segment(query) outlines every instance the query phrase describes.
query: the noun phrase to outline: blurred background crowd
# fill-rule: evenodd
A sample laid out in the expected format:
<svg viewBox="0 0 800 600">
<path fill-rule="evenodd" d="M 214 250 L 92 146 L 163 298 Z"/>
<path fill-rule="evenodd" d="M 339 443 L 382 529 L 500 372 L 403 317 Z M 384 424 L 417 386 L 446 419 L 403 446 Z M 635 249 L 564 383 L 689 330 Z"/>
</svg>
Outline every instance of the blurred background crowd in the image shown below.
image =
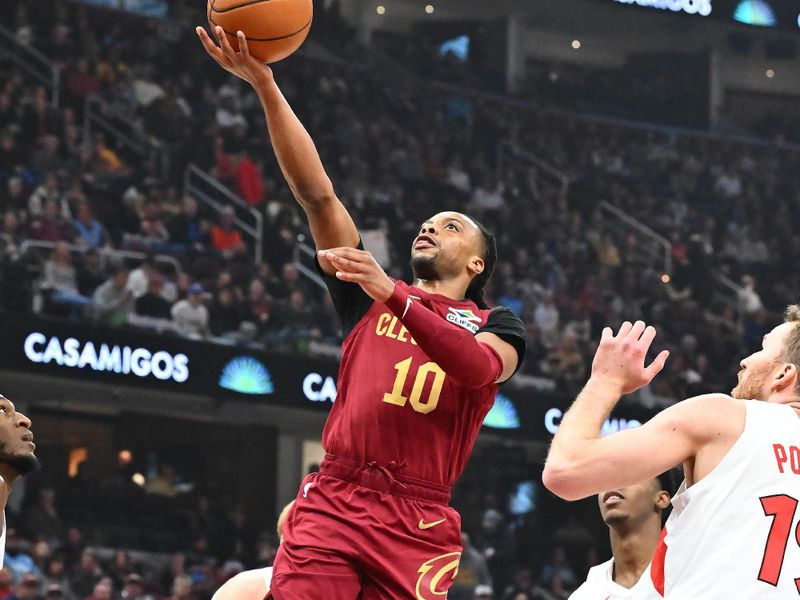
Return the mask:
<svg viewBox="0 0 800 600">
<path fill-rule="evenodd" d="M 438 210 L 459 210 L 476 217 L 498 236 L 499 262 L 487 296 L 524 317 L 530 343 L 521 375 L 552 380 L 567 393 L 575 393 L 586 379 L 601 327 L 640 317 L 660 330 L 655 350 L 671 349 L 670 363 L 641 401 L 657 406 L 701 392 L 731 388 L 738 366 L 732 359 L 755 348 L 800 287 L 797 201 L 800 196 L 800 156 L 788 130 L 774 127 L 767 138 L 744 140 L 582 116 L 581 94 L 547 70 L 533 69 L 521 95 L 500 97 L 483 94 L 487 78 L 432 50 L 387 37 L 366 52 L 341 18 L 336 1 L 318 11 L 308 51 L 274 67 L 279 85 L 316 142 L 338 194 L 352 212 L 366 242 L 390 274 L 408 280 L 410 243 L 422 221 Z M 339 344 L 336 316 L 326 292 L 308 275 L 307 230 L 270 149 L 259 104 L 245 84 L 224 74 L 203 52 L 191 27 L 175 23 L 203 21 L 178 3 L 175 21 L 162 22 L 95 11 L 66 2 L 47 2 L 48 11 L 10 0 L 0 7 L 1 22 L 59 66 L 62 97 L 54 106 L 50 91 L 5 59 L 0 63 L 0 305 L 6 309 L 110 326 L 144 328 L 168 335 L 300 352 Z M 249 531 L 232 497 L 216 504 L 203 494 L 175 489 L 181 479 L 167 467 L 113 493 L 140 496 L 142 509 L 109 529 L 90 525 L 95 514 L 77 477 L 74 489 L 54 491 L 44 482 L 31 486 L 18 513 L 10 512 L 6 567 L 0 574 L 0 598 L 73 598 L 77 599 L 206 598 L 225 579 L 242 568 L 269 565 L 277 544 L 274 533 Z M 454 501 L 464 515 L 465 552 L 452 598 L 566 598 L 598 557 L 598 532 L 571 518 L 557 525 L 537 523 L 535 516 L 516 517 L 468 475 Z M 190 165 L 213 176 L 244 202 L 222 201 L 217 210 L 189 188 L 183 174 Z M 242 224 L 254 212 L 263 218 L 263 243 L 258 245 Z M 136 535 L 153 514 L 161 514 L 161 537 Z M 90 127 L 90 111 L 137 143 L 125 144 L 107 128 Z M 642 229 L 660 250 L 643 252 Z M 492 457 L 479 454 L 474 462 L 491 466 Z M 345 59 L 368 55 L 355 66 Z"/>
</svg>

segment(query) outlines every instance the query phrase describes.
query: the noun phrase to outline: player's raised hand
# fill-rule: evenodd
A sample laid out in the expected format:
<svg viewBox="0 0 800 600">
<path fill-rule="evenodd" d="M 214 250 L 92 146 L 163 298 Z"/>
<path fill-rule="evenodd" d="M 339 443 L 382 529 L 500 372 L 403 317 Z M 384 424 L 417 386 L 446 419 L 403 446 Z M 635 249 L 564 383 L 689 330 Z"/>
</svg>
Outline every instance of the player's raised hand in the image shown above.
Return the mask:
<svg viewBox="0 0 800 600">
<path fill-rule="evenodd" d="M 602 378 L 618 386 L 623 394 L 630 393 L 648 384 L 662 370 L 669 355 L 668 351 L 662 351 L 649 366 L 645 366 L 645 360 L 649 349 L 656 335 L 656 330 L 651 326 L 647 326 L 641 320 L 633 324 L 625 321 L 615 336 L 611 328 L 607 327 L 603 330 L 601 340 L 592 365 L 592 378 Z"/>
<path fill-rule="evenodd" d="M 343 281 L 355 283 L 361 286 L 365 293 L 378 302 L 386 302 L 392 294 L 395 286 L 394 282 L 384 271 L 374 258 L 370 252 L 349 247 L 342 247 L 318 251 L 319 257 L 328 260 L 336 269 L 336 277 Z"/>
<path fill-rule="evenodd" d="M 239 46 L 238 53 L 233 49 L 221 27 L 215 26 L 214 31 L 218 44 L 213 41 L 204 28 L 197 26 L 196 31 L 207 53 L 221 66 L 226 70 L 253 85 L 263 81 L 272 79 L 272 71 L 266 64 L 256 59 L 249 54 L 246 37 L 242 31 L 237 31 L 237 39 Z"/>
</svg>

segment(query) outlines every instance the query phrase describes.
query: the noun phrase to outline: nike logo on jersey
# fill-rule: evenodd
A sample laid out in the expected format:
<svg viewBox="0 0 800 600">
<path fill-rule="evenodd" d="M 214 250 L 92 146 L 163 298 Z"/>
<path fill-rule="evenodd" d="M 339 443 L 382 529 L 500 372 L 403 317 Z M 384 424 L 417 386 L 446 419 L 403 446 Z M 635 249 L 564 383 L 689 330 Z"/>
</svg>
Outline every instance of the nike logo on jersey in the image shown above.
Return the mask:
<svg viewBox="0 0 800 600">
<path fill-rule="evenodd" d="M 429 523 L 425 523 L 423 519 L 419 520 L 418 528 L 421 530 L 426 530 L 436 526 L 446 521 L 446 519 L 442 519 Z"/>
<path fill-rule="evenodd" d="M 307 498 L 307 495 L 310 489 L 313 485 L 313 482 L 308 482 L 310 483 L 306 483 L 303 489 L 303 498 Z"/>
<path fill-rule="evenodd" d="M 413 303 L 412 297 L 408 297 L 410 298 L 407 298 L 406 305 L 403 313 L 400 319 L 405 318 L 405 317 L 410 307 Z"/>
</svg>

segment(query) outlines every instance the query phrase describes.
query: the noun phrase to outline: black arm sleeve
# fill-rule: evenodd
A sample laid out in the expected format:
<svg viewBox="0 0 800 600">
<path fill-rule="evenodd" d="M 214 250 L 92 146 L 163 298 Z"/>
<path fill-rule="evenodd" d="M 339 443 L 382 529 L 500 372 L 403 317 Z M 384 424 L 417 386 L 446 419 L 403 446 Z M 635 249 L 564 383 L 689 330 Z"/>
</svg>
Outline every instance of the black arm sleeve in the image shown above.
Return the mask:
<svg viewBox="0 0 800 600">
<path fill-rule="evenodd" d="M 325 283 L 333 302 L 341 323 L 343 339 L 347 337 L 355 326 L 364 316 L 373 304 L 374 300 L 366 294 L 358 284 L 342 281 L 328 274 L 322 269 L 317 257 L 315 255 L 315 266 L 318 273 Z M 363 242 L 359 241 L 358 250 L 364 250 Z"/>
<path fill-rule="evenodd" d="M 507 308 L 503 307 L 497 307 L 491 313 L 485 325 L 479 329 L 477 333 L 485 332 L 492 333 L 511 345 L 516 349 L 518 356 L 518 370 L 524 359 L 527 343 L 526 327 L 520 317 Z"/>
</svg>

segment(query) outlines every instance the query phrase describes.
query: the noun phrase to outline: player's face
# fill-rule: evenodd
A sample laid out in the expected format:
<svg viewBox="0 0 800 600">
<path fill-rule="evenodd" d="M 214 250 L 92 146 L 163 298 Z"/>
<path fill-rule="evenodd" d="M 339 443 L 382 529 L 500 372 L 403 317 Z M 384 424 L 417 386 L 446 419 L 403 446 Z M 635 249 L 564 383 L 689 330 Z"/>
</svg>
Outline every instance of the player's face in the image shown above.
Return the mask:
<svg viewBox="0 0 800 600">
<path fill-rule="evenodd" d="M 436 215 L 422 224 L 418 235 L 412 244 L 411 263 L 415 278 L 426 280 L 434 280 L 462 274 L 468 267 L 478 272 L 483 270 L 481 233 L 477 226 L 469 217 L 457 212 L 444 212 Z"/>
<path fill-rule="evenodd" d="M 782 364 L 779 360 L 783 352 L 785 341 L 795 324 L 785 323 L 775 328 L 762 339 L 762 349 L 758 351 L 741 361 L 737 385 L 732 391 L 731 395 L 736 398 L 745 399 L 767 400 L 771 392 L 771 384 L 774 377 L 782 368 Z"/>
<path fill-rule="evenodd" d="M 31 421 L 23 414 L 16 411 L 12 402 L 0 394 L 0 462 L 10 466 L 22 476 L 38 467 L 38 461 L 35 456 L 35 446 L 33 442 L 33 434 L 30 429 Z"/>
<path fill-rule="evenodd" d="M 601 492 L 598 496 L 598 501 L 601 514 L 604 521 L 608 526 L 627 521 L 638 521 L 663 508 L 659 503 L 662 493 L 657 478 L 645 482 L 623 488 Z"/>
</svg>

